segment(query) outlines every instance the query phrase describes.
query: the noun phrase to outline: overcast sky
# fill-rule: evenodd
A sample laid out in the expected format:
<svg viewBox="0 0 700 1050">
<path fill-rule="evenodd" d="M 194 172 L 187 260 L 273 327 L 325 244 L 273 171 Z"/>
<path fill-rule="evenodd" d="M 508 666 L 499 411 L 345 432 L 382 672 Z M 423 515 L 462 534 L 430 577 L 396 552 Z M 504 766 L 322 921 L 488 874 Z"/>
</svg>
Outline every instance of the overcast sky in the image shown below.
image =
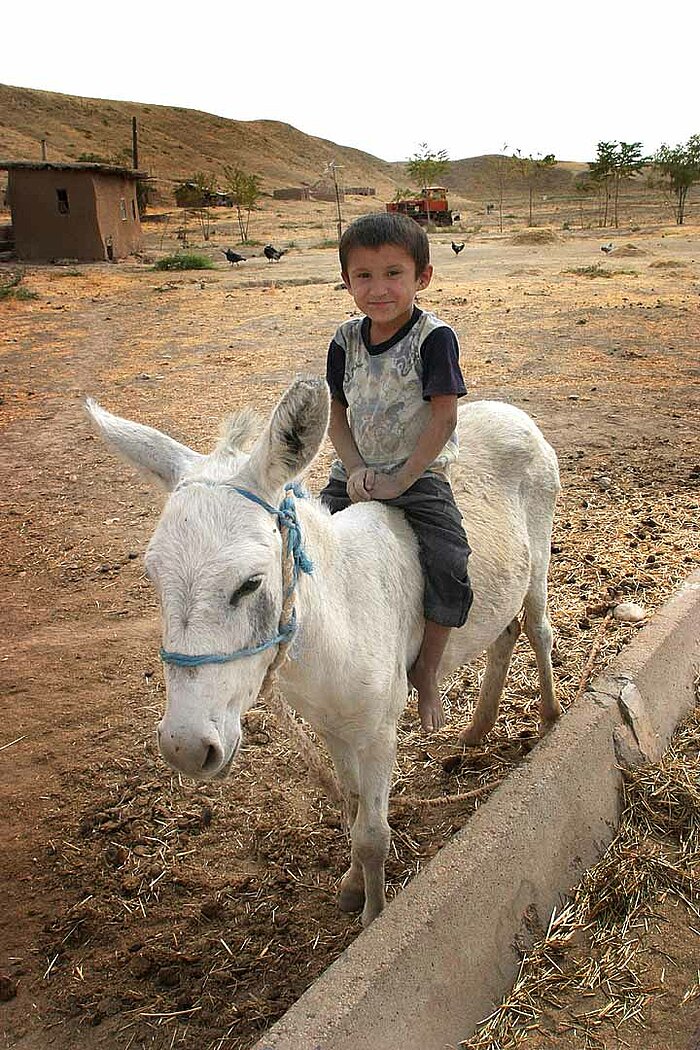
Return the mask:
<svg viewBox="0 0 700 1050">
<path fill-rule="evenodd" d="M 289 123 L 302 131 L 394 161 L 408 159 L 423 141 L 454 159 L 519 149 L 526 155 L 554 153 L 559 160 L 591 160 L 599 140 L 641 141 L 646 154 L 665 142 L 673 146 L 700 132 L 700 7 L 695 0 L 678 0 L 665 6 L 629 0 L 588 0 L 587 4 L 545 0 L 503 0 L 497 3 L 444 0 L 415 5 L 379 0 L 253 0 L 191 4 L 146 0 L 141 4 L 75 0 L 16 0 L 3 5 L 0 83 L 78 95 L 193 108 L 239 120 L 272 119 Z"/>
</svg>

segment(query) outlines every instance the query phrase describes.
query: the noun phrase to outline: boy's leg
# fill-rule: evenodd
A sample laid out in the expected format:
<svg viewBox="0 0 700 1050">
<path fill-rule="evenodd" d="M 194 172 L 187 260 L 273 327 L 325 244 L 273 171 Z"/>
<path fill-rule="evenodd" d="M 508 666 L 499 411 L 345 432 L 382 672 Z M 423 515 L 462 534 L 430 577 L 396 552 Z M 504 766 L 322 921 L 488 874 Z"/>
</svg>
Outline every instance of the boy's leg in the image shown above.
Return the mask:
<svg viewBox="0 0 700 1050">
<path fill-rule="evenodd" d="M 428 732 L 441 728 L 446 722 L 439 691 L 439 669 L 451 628 L 463 626 L 473 598 L 467 570 L 467 563 L 470 550 L 459 510 L 448 482 L 442 479 L 423 476 L 400 497 L 386 502 L 403 510 L 416 535 L 425 582 L 424 597 L 425 630 L 418 658 L 409 672 L 409 680 L 419 693 L 418 707 L 423 729 Z"/>
<path fill-rule="evenodd" d="M 320 494 L 320 502 L 333 514 L 353 505 L 347 493 L 347 487 L 346 483 L 334 478 L 330 478 L 327 484 Z"/>
<path fill-rule="evenodd" d="M 418 692 L 418 709 L 423 731 L 430 732 L 438 730 L 445 726 L 446 718 L 440 695 L 438 676 L 439 667 L 452 628 L 426 619 L 423 639 L 418 658 L 408 674 L 409 681 Z"/>
</svg>

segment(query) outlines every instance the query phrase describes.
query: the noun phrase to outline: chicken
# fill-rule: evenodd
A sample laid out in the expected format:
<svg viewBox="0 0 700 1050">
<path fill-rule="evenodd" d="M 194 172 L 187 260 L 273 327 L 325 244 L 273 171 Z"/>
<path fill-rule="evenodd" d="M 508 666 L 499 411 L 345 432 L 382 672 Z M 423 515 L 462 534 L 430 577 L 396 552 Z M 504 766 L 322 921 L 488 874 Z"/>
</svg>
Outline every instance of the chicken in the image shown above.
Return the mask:
<svg viewBox="0 0 700 1050">
<path fill-rule="evenodd" d="M 269 262 L 276 261 L 280 261 L 281 257 L 285 254 L 285 250 L 278 250 L 268 243 L 263 249 L 263 253 Z"/>
<path fill-rule="evenodd" d="M 609 254 L 613 251 L 614 247 L 613 242 L 607 243 L 609 244 L 601 245 L 600 249 L 604 254 Z"/>
<path fill-rule="evenodd" d="M 243 261 L 246 261 L 246 257 L 242 256 L 241 254 L 237 253 L 231 249 L 225 249 L 227 250 L 222 250 L 224 255 L 231 264 L 238 264 Z"/>
<path fill-rule="evenodd" d="M 464 243 L 456 244 L 455 242 L 451 242 L 451 246 L 456 255 L 457 255 L 462 251 L 465 246 Z"/>
</svg>

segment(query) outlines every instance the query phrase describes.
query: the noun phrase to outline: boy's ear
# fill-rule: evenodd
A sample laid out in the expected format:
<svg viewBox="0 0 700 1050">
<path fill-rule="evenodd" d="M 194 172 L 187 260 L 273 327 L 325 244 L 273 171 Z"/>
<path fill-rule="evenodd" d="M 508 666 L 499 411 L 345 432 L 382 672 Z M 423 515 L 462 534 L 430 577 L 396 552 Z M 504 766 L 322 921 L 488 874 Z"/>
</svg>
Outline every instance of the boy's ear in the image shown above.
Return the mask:
<svg viewBox="0 0 700 1050">
<path fill-rule="evenodd" d="M 418 290 L 423 290 L 428 287 L 433 275 L 433 267 L 431 263 L 427 266 L 418 277 L 417 282 L 417 286 Z"/>
<path fill-rule="evenodd" d="M 345 286 L 346 290 L 351 291 L 350 281 L 347 272 L 341 271 L 342 280 Z"/>
</svg>

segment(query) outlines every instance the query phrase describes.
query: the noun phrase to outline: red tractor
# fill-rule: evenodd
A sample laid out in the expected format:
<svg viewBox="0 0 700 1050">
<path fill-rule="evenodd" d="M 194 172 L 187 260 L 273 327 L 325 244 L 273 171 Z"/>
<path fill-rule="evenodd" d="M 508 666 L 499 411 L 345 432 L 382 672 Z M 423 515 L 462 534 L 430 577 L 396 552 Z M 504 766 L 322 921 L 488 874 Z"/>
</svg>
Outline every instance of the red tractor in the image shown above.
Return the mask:
<svg viewBox="0 0 700 1050">
<path fill-rule="evenodd" d="M 447 187 L 431 186 L 425 188 L 423 195 L 404 198 L 387 203 L 386 208 L 387 212 L 397 212 L 408 215 L 421 225 L 433 224 L 439 226 L 451 226 L 453 222 L 453 214 L 449 207 L 447 197 Z"/>
</svg>

